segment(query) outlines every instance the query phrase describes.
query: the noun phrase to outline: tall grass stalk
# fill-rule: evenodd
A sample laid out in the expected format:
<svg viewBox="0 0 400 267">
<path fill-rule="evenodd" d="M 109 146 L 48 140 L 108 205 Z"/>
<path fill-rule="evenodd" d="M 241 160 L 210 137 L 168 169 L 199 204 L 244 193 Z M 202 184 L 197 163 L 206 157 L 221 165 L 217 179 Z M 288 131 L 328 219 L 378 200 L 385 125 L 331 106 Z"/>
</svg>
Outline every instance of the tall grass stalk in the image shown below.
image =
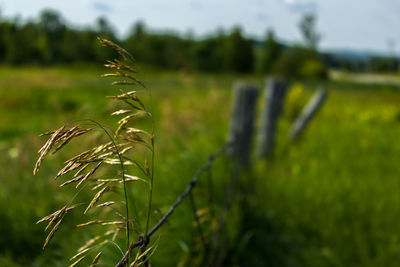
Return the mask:
<svg viewBox="0 0 400 267">
<path fill-rule="evenodd" d="M 107 231 L 92 238 L 84 244 L 70 260 L 73 266 L 87 259 L 89 254 L 96 253 L 90 265 L 100 264 L 103 246 L 111 242 L 121 250 L 116 241 L 120 231 L 125 230 L 126 251 L 130 246 L 131 233 L 147 237 L 151 212 L 154 174 L 154 118 L 141 99 L 138 91 L 127 91 L 120 89 L 121 93 L 110 97 L 126 107 L 112 113 L 113 116 L 124 115 L 118 122 L 118 126 L 112 134 L 107 127 L 96 121 L 90 119 L 75 121 L 74 126 L 64 125 L 56 130 L 45 133 L 41 136 L 47 136 L 48 140 L 38 152 L 39 156 L 34 169 L 34 175 L 38 172 L 44 158 L 52 151 L 53 154 L 60 150 L 76 137 L 86 135 L 96 128 L 101 130 L 107 138 L 108 142 L 97 145 L 65 161 L 65 165 L 57 174 L 55 178 L 67 176 L 75 172 L 72 177 L 68 178 L 60 187 L 75 184 L 78 191 L 69 204 L 38 221 L 38 223 L 48 221 L 45 231 L 50 230 L 46 238 L 43 249 L 47 246 L 59 229 L 62 222 L 67 213 L 81 205 L 72 205 L 75 198 L 80 192 L 89 187 L 96 192 L 82 214 L 95 214 L 97 218 L 77 225 L 77 227 L 104 226 Z M 112 48 L 122 58 L 107 61 L 106 67 L 114 72 L 102 75 L 105 77 L 116 78 L 111 85 L 124 86 L 133 86 L 138 85 L 148 91 L 148 96 L 151 102 L 151 90 L 147 89 L 142 82 L 135 78 L 136 71 L 133 58 L 126 50 L 110 41 L 98 38 L 102 45 Z M 128 183 L 144 181 L 149 183 L 149 190 L 145 231 L 141 234 L 136 228 L 134 223 L 139 219 L 129 215 L 129 204 L 133 197 L 129 196 Z M 133 128 L 134 121 L 142 117 L 151 117 L 152 129 L 150 133 L 141 128 Z M 124 216 L 118 210 L 119 202 L 112 198 L 110 192 L 115 192 L 121 183 L 123 188 L 124 208 Z M 151 168 L 149 168 L 146 156 L 147 152 L 137 151 L 144 163 L 140 163 L 138 159 L 132 159 L 128 155 L 140 146 L 151 152 Z M 120 165 L 120 170 L 119 178 L 105 178 L 105 165 Z M 139 251 L 131 265 L 136 266 L 147 261 L 146 256 L 153 248 L 149 248 L 144 251 Z M 128 174 L 127 165 L 135 165 L 141 174 L 136 176 Z M 88 124 L 78 122 L 88 122 L 93 128 L 85 128 Z M 129 266 L 129 254 L 126 260 Z M 144 178 L 140 178 L 143 174 Z"/>
</svg>

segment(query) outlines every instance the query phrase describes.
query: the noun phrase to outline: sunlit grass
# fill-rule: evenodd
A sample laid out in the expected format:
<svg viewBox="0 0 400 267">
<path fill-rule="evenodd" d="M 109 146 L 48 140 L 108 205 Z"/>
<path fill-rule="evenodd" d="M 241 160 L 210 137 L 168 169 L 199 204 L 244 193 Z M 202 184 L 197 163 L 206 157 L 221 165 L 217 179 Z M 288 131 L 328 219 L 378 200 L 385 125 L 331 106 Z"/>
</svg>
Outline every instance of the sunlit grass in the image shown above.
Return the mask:
<svg viewBox="0 0 400 267">
<path fill-rule="evenodd" d="M 289 97 L 285 114 L 279 125 L 277 150 L 274 159 L 268 163 L 258 162 L 252 174 L 243 178 L 255 184 L 246 221 L 243 225 L 242 246 L 236 250 L 233 260 L 255 266 L 323 266 L 395 266 L 399 259 L 400 243 L 398 222 L 400 218 L 400 169 L 398 165 L 400 126 L 400 91 L 394 86 L 357 84 L 350 81 L 335 81 L 324 84 L 329 90 L 328 100 L 298 143 L 293 145 L 288 142 L 288 130 L 293 118 L 312 93 L 313 83 L 298 83 Z M 32 171 L 37 152 L 43 141 L 36 135 L 77 118 L 92 118 L 112 125 L 114 119 L 108 115 L 112 109 L 105 97 L 115 92 L 104 79 L 99 78 L 100 70 L 93 68 L 14 68 L 0 67 L 0 167 L 0 266 L 14 263 L 21 265 L 65 266 L 66 255 L 73 255 L 73 250 L 86 238 L 83 233 L 71 234 L 70 228 L 79 221 L 78 215 L 68 217 L 69 226 L 60 230 L 47 251 L 40 252 L 45 235 L 34 223 L 40 218 L 63 205 L 72 192 L 60 195 L 51 177 L 66 157 L 56 156 L 46 163 L 38 177 L 32 177 Z M 239 78 L 232 75 L 211 75 L 190 73 L 143 71 L 140 78 L 153 90 L 157 135 L 157 164 L 154 193 L 154 206 L 157 212 L 151 216 L 153 224 L 176 199 L 197 168 L 226 139 L 230 120 L 232 83 Z M 189 205 L 183 205 L 160 233 L 159 245 L 153 259 L 156 266 L 170 266 L 185 261 L 197 251 L 196 231 Z M 215 194 L 222 195 L 223 183 L 228 176 L 222 159 L 213 170 L 216 183 Z M 201 181 L 197 193 L 200 208 L 205 208 L 205 181 Z M 239 77 L 251 80 L 263 86 L 263 77 Z M 118 254 L 117 250 L 110 249 L 109 259 Z M 72 143 L 71 152 L 75 147 L 79 147 L 79 143 Z"/>
</svg>

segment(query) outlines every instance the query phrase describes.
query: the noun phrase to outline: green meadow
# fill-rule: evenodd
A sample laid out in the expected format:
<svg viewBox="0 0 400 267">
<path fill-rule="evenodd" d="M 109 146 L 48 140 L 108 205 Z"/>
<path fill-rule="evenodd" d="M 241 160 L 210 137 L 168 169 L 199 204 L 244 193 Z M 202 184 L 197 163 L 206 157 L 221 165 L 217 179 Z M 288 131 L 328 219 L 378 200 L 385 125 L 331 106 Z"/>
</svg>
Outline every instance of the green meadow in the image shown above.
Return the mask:
<svg viewBox="0 0 400 267">
<path fill-rule="evenodd" d="M 241 175 L 235 205 L 229 215 L 227 256 L 226 265 L 245 266 L 396 266 L 400 259 L 400 170 L 399 166 L 400 146 L 400 86 L 397 82 L 376 84 L 337 76 L 334 80 L 322 83 L 301 81 L 293 82 L 286 100 L 284 113 L 279 123 L 276 148 L 273 159 L 262 161 L 253 156 L 251 169 Z M 74 140 L 66 150 L 46 159 L 37 175 L 32 174 L 38 151 L 45 140 L 37 135 L 77 119 L 92 119 L 115 128 L 117 118 L 109 115 L 115 109 L 115 103 L 105 97 L 118 93 L 118 88 L 110 86 L 110 80 L 100 77 L 102 70 L 86 66 L 41 68 L 37 67 L 10 68 L 2 66 L 0 73 L 0 266 L 66 266 L 78 248 L 100 230 L 75 229 L 75 225 L 87 221 L 80 211 L 70 212 L 45 251 L 41 250 L 45 238 L 44 225 L 35 223 L 41 218 L 64 206 L 76 192 L 72 189 L 59 188 L 60 182 L 53 179 L 64 161 L 91 144 L 94 140 Z M 143 69 L 138 77 L 152 90 L 152 103 L 155 122 L 156 146 L 156 160 L 152 225 L 156 223 L 183 191 L 197 169 L 226 141 L 230 122 L 233 83 L 238 80 L 250 81 L 264 88 L 264 76 L 215 75 L 179 72 L 168 72 Z M 191 266 L 198 263 L 202 249 L 189 202 L 185 201 L 154 237 L 151 244 L 155 249 L 150 259 L 154 266 Z M 197 206 L 206 213 L 201 219 L 207 238 L 215 222 L 210 209 L 218 210 L 231 175 L 231 167 L 226 157 L 220 157 L 214 164 L 209 174 L 202 176 L 194 192 Z M 318 85 L 328 89 L 328 99 L 298 142 L 290 143 L 288 134 L 291 124 Z M 144 222 L 147 199 L 146 184 L 130 185 L 129 191 L 136 208 L 137 217 Z M 104 266 L 109 266 L 122 256 L 119 247 L 124 244 L 122 234 L 117 243 L 105 246 Z M 89 191 L 83 190 L 79 201 L 90 202 Z M 263 96 L 257 106 L 259 119 Z M 214 199 L 209 202 L 210 190 Z M 254 141 L 254 152 L 258 149 Z"/>
</svg>

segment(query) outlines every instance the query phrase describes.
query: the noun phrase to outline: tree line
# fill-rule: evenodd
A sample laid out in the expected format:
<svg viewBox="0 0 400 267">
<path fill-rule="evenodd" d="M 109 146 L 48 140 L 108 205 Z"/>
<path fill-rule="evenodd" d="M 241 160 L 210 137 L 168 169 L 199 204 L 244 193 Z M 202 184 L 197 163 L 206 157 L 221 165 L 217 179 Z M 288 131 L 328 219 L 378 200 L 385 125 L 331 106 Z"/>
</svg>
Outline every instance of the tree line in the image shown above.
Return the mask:
<svg viewBox="0 0 400 267">
<path fill-rule="evenodd" d="M 218 71 L 249 72 L 254 71 L 255 59 L 253 40 L 244 37 L 240 28 L 236 28 L 228 33 L 223 32 L 198 40 L 188 37 L 183 37 L 173 33 L 166 32 L 154 33 L 147 30 L 144 24 L 140 22 L 134 25 L 126 38 L 118 40 L 109 22 L 104 18 L 99 18 L 94 27 L 78 28 L 69 27 L 59 13 L 51 10 L 44 10 L 37 19 L 22 23 L 17 19 L 9 21 L 1 19 L 0 26 L 0 61 L 7 64 L 55 64 L 77 62 L 102 62 L 111 56 L 107 50 L 100 47 L 97 41 L 98 36 L 120 43 L 130 51 L 139 63 L 170 69 L 180 69 L 185 68 L 206 71 Z"/>
<path fill-rule="evenodd" d="M 303 43 L 291 46 L 285 45 L 278 41 L 273 31 L 269 29 L 263 41 L 257 40 L 247 37 L 240 28 L 236 27 L 229 31 L 220 30 L 203 38 L 195 38 L 189 35 L 184 36 L 171 32 L 157 32 L 149 31 L 143 23 L 139 22 L 133 25 L 131 30 L 125 38 L 118 38 L 114 33 L 113 28 L 105 18 L 99 18 L 94 26 L 82 28 L 70 27 L 58 12 L 51 10 L 43 10 L 37 19 L 23 22 L 17 19 L 9 20 L 0 18 L 0 63 L 13 65 L 30 64 L 66 64 L 80 62 L 102 63 L 108 58 L 113 58 L 112 52 L 99 46 L 97 36 L 119 43 L 133 54 L 139 64 L 165 69 L 195 71 L 216 72 L 253 73 L 255 72 L 275 74 L 297 78 L 325 78 L 327 74 L 327 66 L 347 67 L 347 63 L 332 57 L 318 53 L 317 47 L 320 37 L 315 27 L 315 16 L 306 14 L 299 23 L 299 27 L 304 39 Z"/>
<path fill-rule="evenodd" d="M 246 37 L 241 29 L 237 27 L 229 31 L 222 30 L 201 39 L 188 36 L 181 36 L 172 32 L 150 32 L 143 23 L 136 23 L 126 37 L 122 39 L 117 38 L 110 23 L 104 18 L 99 18 L 93 27 L 75 28 L 69 26 L 58 12 L 51 10 L 44 10 L 36 20 L 31 20 L 23 23 L 17 19 L 10 20 L 0 19 L 0 62 L 4 64 L 61 64 L 77 62 L 102 62 L 106 59 L 112 57 L 109 51 L 100 47 L 97 41 L 97 35 L 117 42 L 131 51 L 138 63 L 161 68 L 174 69 L 196 70 L 210 72 L 235 72 L 239 73 L 266 72 L 279 72 L 293 75 L 293 67 L 290 71 L 286 65 L 292 65 L 293 61 L 302 61 L 305 58 L 315 58 L 306 64 L 308 69 L 323 68 L 314 49 L 308 49 L 297 47 L 292 51 L 277 41 L 272 31 L 267 34 L 265 41 L 259 41 Z M 292 59 L 293 54 L 296 54 L 296 58 Z M 298 51 L 302 55 L 297 55 Z"/>
</svg>

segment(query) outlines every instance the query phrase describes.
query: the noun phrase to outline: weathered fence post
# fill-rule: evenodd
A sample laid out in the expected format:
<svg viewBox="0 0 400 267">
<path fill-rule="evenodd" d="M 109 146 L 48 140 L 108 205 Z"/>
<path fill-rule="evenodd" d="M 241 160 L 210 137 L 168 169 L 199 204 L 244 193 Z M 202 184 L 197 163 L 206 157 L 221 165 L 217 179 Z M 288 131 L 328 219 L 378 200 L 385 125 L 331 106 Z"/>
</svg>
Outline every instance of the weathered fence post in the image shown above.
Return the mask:
<svg viewBox="0 0 400 267">
<path fill-rule="evenodd" d="M 261 125 L 259 135 L 259 157 L 269 157 L 272 153 L 275 143 L 275 137 L 278 119 L 282 112 L 284 100 L 286 93 L 288 85 L 288 81 L 281 79 L 270 79 L 267 83 L 265 90 L 265 95 L 264 108 L 263 108 Z"/>
<path fill-rule="evenodd" d="M 299 116 L 293 124 L 290 133 L 290 137 L 292 141 L 294 141 L 298 139 L 301 135 L 301 134 L 314 116 L 320 108 L 324 102 L 327 96 L 327 91 L 324 89 L 320 88 L 314 94 L 311 99 L 304 108 Z"/>
<path fill-rule="evenodd" d="M 234 97 L 232 118 L 231 127 L 229 135 L 229 140 L 233 142 L 232 148 L 230 152 L 234 160 L 239 162 L 244 165 L 248 165 L 250 158 L 251 148 L 254 125 L 255 109 L 259 90 L 256 85 L 241 83 L 237 83 L 234 87 Z"/>
</svg>

